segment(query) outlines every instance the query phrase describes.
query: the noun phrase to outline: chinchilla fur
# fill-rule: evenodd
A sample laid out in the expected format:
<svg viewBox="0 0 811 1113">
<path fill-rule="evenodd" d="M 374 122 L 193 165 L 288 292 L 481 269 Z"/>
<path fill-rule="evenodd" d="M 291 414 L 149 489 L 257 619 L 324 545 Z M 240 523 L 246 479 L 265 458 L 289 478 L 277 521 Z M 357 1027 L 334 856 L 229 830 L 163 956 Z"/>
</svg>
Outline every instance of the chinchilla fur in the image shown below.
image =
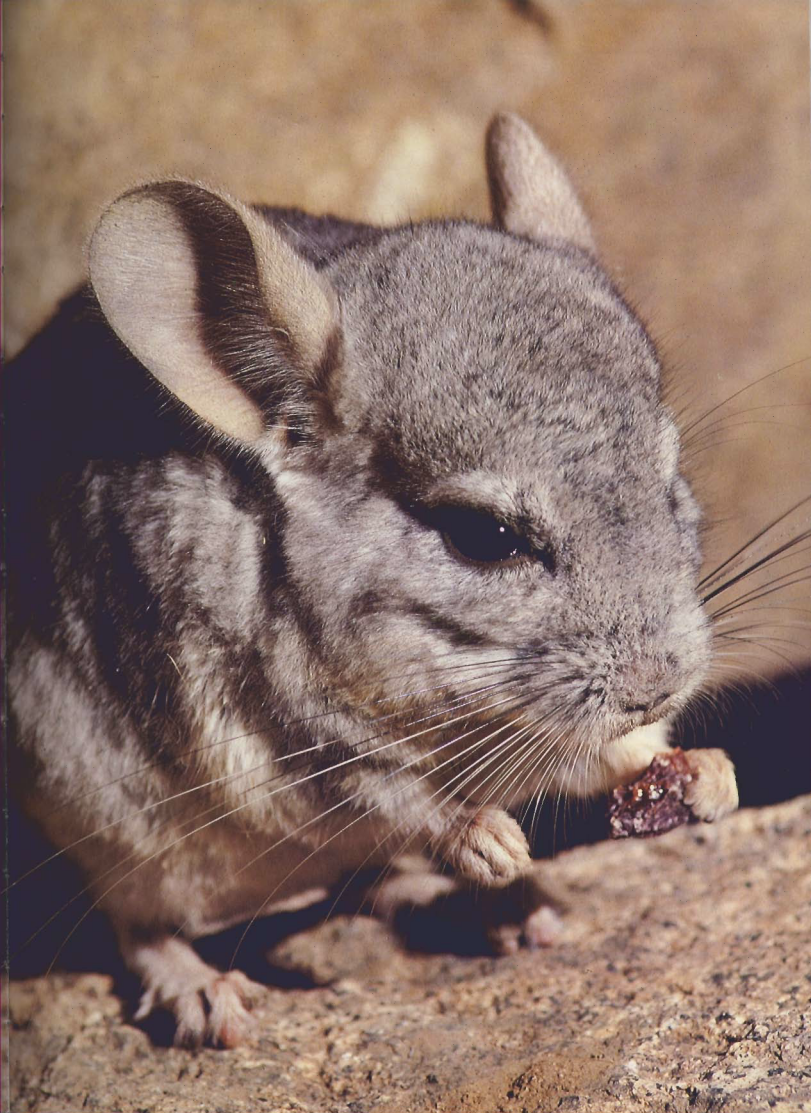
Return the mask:
<svg viewBox="0 0 811 1113">
<path fill-rule="evenodd" d="M 159 1004 L 174 1012 L 180 1042 L 235 1043 L 245 1035 L 249 986 L 238 974 L 222 976 L 199 960 L 187 941 L 330 887 L 362 864 L 387 864 L 405 849 L 424 850 L 465 883 L 498 888 L 528 868 L 527 842 L 506 807 L 546 791 L 588 796 L 635 777 L 667 743 L 667 720 L 703 682 L 709 654 L 708 624 L 697 597 L 698 511 L 679 469 L 679 435 L 660 397 L 660 365 L 652 340 L 598 263 L 586 217 L 560 166 L 520 118 L 499 116 L 486 141 L 494 223 L 438 221 L 382 229 L 283 209 L 250 207 L 184 180 L 147 184 L 120 197 L 102 216 L 90 246 L 90 287 L 71 298 L 8 371 L 10 701 L 15 773 L 26 806 L 58 847 L 70 847 L 118 932 L 124 956 L 145 982 L 140 1016 Z M 735 805 L 734 773 L 719 751 L 695 752 L 694 808 L 701 818 L 714 819 Z"/>
</svg>

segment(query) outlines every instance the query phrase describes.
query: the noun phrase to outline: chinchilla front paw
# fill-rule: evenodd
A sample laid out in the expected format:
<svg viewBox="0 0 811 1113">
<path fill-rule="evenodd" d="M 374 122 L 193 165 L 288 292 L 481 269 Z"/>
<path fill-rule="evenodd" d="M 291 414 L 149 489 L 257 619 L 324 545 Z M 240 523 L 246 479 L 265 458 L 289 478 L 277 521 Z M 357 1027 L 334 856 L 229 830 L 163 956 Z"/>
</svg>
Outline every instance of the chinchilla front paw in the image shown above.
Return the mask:
<svg viewBox="0 0 811 1113">
<path fill-rule="evenodd" d="M 685 788 L 684 799 L 697 818 L 709 822 L 723 818 L 737 808 L 739 800 L 734 765 L 726 753 L 720 749 L 695 749 L 684 753 L 693 775 L 693 781 Z"/>
<path fill-rule="evenodd" d="M 465 880 L 488 887 L 506 885 L 528 870 L 531 862 L 527 840 L 517 821 L 502 809 L 491 804 L 478 808 L 470 808 L 460 815 L 455 834 L 450 835 L 442 857 Z"/>
</svg>

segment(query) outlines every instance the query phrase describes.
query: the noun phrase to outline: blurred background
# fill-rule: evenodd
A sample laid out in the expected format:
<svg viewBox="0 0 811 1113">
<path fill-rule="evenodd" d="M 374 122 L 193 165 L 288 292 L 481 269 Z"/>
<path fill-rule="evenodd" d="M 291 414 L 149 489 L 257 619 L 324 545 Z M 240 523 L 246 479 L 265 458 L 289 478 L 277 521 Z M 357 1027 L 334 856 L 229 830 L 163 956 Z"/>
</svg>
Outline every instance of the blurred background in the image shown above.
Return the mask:
<svg viewBox="0 0 811 1113">
<path fill-rule="evenodd" d="M 494 110 L 522 112 L 568 166 L 592 216 L 602 257 L 659 342 L 668 370 L 668 393 L 687 433 L 686 460 L 707 512 L 708 571 L 811 490 L 811 199 L 808 18 L 803 0 L 404 0 L 10 0 L 6 4 L 5 352 L 12 357 L 84 275 L 84 245 L 102 205 L 135 181 L 174 172 L 218 184 L 247 201 L 287 204 L 382 223 L 444 214 L 488 219 L 481 149 L 484 129 Z M 747 701 L 722 711 L 738 739 L 753 729 L 753 792 L 763 794 L 762 739 L 779 752 L 787 731 L 796 737 L 811 786 L 807 671 L 811 657 L 809 582 L 801 580 L 789 591 L 764 597 L 729 624 L 741 641 L 724 641 L 717 674 L 776 678 L 784 696 L 778 713 L 771 688 L 760 687 L 756 714 Z M 806 505 L 756 546 L 754 560 L 811 525 Z M 763 584 L 784 573 L 808 576 L 808 543 L 759 576 Z"/>
</svg>

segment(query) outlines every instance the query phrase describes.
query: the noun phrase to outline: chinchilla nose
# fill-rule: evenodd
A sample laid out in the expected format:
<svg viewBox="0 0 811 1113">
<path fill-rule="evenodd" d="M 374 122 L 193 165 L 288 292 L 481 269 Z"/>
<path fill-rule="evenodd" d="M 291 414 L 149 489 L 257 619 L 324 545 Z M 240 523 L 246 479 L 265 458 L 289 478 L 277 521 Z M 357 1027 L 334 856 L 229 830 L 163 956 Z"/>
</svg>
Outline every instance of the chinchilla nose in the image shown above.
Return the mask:
<svg viewBox="0 0 811 1113">
<path fill-rule="evenodd" d="M 649 713 L 667 701 L 672 695 L 672 691 L 661 691 L 647 698 L 639 695 L 634 699 L 620 697 L 620 706 L 622 710 L 627 713 L 632 713 L 636 712 Z"/>
<path fill-rule="evenodd" d="M 615 681 L 614 693 L 616 704 L 620 711 L 627 714 L 641 714 L 655 718 L 654 712 L 668 702 L 680 686 L 680 672 L 677 659 L 669 654 L 647 660 L 639 660 L 621 670 Z"/>
</svg>

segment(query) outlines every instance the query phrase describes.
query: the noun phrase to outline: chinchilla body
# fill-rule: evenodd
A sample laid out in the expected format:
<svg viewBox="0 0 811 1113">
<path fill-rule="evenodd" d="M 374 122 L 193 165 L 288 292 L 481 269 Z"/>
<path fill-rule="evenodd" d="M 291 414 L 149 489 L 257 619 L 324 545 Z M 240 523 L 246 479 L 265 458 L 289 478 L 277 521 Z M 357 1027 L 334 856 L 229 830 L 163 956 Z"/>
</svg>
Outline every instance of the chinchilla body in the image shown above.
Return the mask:
<svg viewBox="0 0 811 1113">
<path fill-rule="evenodd" d="M 59 847 L 71 846 L 123 939 L 175 931 L 192 938 L 327 885 L 362 865 L 387 862 L 404 847 L 425 850 L 472 879 L 494 884 L 515 871 L 487 849 L 473 865 L 460 850 L 472 815 L 550 789 L 584 796 L 639 771 L 666 742 L 666 719 L 702 682 L 710 637 L 697 597 L 697 510 L 678 468 L 678 436 L 660 397 L 660 364 L 647 332 L 598 265 L 583 212 L 558 165 L 521 120 L 499 117 L 487 140 L 494 224 L 443 221 L 383 229 L 285 210 L 252 209 L 188 182 L 157 183 L 125 193 L 102 217 L 90 248 L 91 287 L 72 298 L 8 371 L 11 708 L 17 775 L 27 806 Z"/>
</svg>

